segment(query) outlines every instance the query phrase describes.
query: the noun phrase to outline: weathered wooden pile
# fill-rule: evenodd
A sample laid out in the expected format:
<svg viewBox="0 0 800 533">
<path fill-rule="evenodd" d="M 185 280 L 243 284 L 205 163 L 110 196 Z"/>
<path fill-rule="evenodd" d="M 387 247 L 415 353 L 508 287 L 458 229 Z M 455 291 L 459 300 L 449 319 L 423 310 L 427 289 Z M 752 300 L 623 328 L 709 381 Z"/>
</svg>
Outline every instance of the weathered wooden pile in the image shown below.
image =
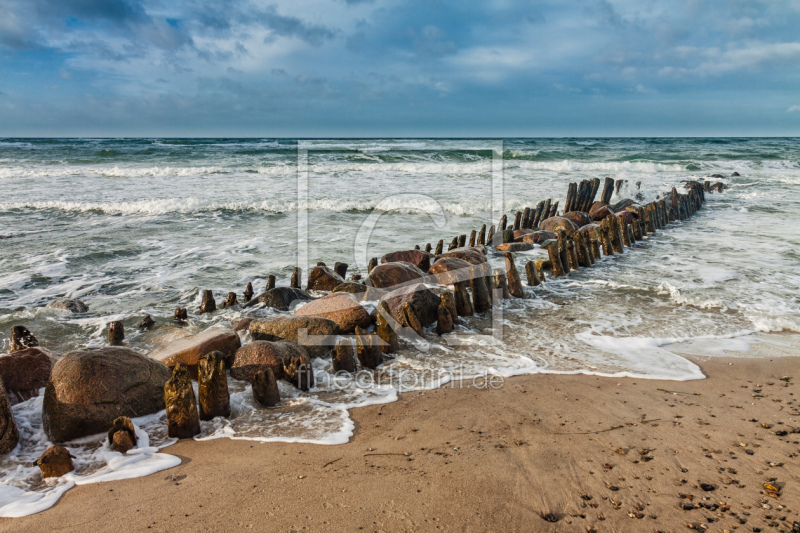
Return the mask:
<svg viewBox="0 0 800 533">
<path fill-rule="evenodd" d="M 130 419 L 166 409 L 169 436 L 187 438 L 200 434 L 200 420 L 231 416 L 227 375 L 250 383 L 255 401 L 268 408 L 280 403 L 279 381 L 283 380 L 305 391 L 314 386 L 311 358 L 330 356 L 334 372 L 355 372 L 359 367 L 373 370 L 400 348 L 400 339 L 419 340 L 434 323 L 438 335 L 450 333 L 459 319 L 486 312 L 503 299 L 527 297 L 513 253 L 525 251 L 530 258 L 524 268 L 527 286 L 537 286 L 550 277 L 566 276 L 573 270 L 590 267 L 604 256 L 615 256 L 674 221 L 687 219 L 703 206 L 705 192 L 716 188 L 708 182 L 686 182 L 684 194 L 674 188 L 664 197 L 641 206 L 632 200 L 609 203 L 620 183 L 606 177 L 600 201 L 594 201 L 601 185 L 599 178 L 570 184 L 562 213 L 558 211 L 559 202 L 549 199 L 512 214 L 513 224 L 505 214 L 497 224 L 454 237 L 445 253 L 443 239 L 436 245 L 395 252 L 370 260 L 365 280 L 357 272 L 346 282 L 348 264 L 336 262 L 333 269 L 320 262 L 308 272 L 306 290 L 301 288 L 302 269 L 294 268 L 289 287 L 276 287 L 276 276 L 269 275 L 264 292 L 256 296 L 249 282 L 240 301 L 235 291 L 227 293 L 222 308 L 239 307 L 245 316 L 233 321 L 230 328 L 217 327 L 168 343 L 145 356 L 125 346 L 123 322 L 111 322 L 108 329 L 108 347 L 74 351 L 59 357 L 39 345 L 35 336 L 22 325 L 12 328 L 10 354 L 0 358 L 0 453 L 9 453 L 18 443 L 19 435 L 10 407 L 33 396 L 44 386 L 43 417 L 44 429 L 53 442 L 63 442 L 101 432 L 108 432 L 108 445 L 123 454 L 136 445 L 136 432 Z M 74 469 L 68 450 L 55 444 L 37 462 L 44 476 L 58 476 Z M 199 313 L 214 313 L 218 309 L 213 291 L 203 290 Z M 85 303 L 61 299 L 55 307 L 76 313 L 87 312 Z M 504 253 L 505 268 L 491 269 L 488 253 Z M 265 318 L 255 316 L 249 311 L 266 306 L 280 312 Z M 186 308 L 177 307 L 173 320 L 182 323 L 190 319 Z M 148 314 L 138 326 L 150 330 L 156 323 Z M 242 347 L 239 332 L 246 330 L 253 340 Z M 362 303 L 377 302 L 372 313 Z M 192 381 L 198 381 L 198 396 L 193 392 Z"/>
</svg>

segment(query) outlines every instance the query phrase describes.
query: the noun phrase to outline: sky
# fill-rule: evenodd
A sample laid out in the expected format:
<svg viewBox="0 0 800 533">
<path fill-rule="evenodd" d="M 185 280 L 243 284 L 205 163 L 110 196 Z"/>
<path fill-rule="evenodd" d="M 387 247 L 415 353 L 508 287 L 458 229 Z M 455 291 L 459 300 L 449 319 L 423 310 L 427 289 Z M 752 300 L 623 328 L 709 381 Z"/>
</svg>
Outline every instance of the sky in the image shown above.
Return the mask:
<svg viewBox="0 0 800 533">
<path fill-rule="evenodd" d="M 800 136 L 800 0 L 586 0 L 564 1 L 264 0 L 0 0 L 0 136 L 376 137 L 657 136 Z"/>
</svg>

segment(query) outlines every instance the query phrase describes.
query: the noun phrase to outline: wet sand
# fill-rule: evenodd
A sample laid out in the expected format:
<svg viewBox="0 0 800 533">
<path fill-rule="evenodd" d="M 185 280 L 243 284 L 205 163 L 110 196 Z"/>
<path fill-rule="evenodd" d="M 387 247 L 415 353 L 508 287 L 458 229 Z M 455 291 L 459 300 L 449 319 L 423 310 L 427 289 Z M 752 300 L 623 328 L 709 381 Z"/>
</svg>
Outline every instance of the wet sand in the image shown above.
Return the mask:
<svg viewBox="0 0 800 533">
<path fill-rule="evenodd" d="M 1 531 L 147 530 L 166 531 L 228 531 L 242 529 L 281 531 L 684 531 L 689 527 L 714 531 L 791 531 L 800 509 L 800 357 L 777 357 L 769 359 L 717 358 L 699 363 L 709 379 L 686 382 L 548 374 L 510 378 L 497 390 L 453 387 L 405 394 L 395 403 L 352 410 L 357 429 L 349 444 L 334 446 L 219 440 L 207 442 L 182 441 L 164 451 L 181 456 L 181 466 L 143 478 L 74 487 L 50 510 L 27 518 L 0 520 Z M 766 490 L 765 482 L 781 490 Z"/>
</svg>

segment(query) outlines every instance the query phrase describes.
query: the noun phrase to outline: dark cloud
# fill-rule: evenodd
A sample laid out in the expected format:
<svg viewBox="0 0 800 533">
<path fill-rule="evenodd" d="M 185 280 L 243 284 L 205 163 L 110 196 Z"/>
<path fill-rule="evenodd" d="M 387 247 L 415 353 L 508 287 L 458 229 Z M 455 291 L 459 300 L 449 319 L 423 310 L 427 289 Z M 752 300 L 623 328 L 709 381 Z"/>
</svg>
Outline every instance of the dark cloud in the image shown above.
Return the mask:
<svg viewBox="0 0 800 533">
<path fill-rule="evenodd" d="M 285 16 L 278 13 L 276 6 L 270 6 L 269 8 L 255 15 L 255 19 L 278 36 L 298 38 L 314 46 L 321 46 L 324 41 L 335 38 L 335 32 L 326 26 L 320 25 L 310 24 L 296 17 L 290 16 Z"/>
</svg>

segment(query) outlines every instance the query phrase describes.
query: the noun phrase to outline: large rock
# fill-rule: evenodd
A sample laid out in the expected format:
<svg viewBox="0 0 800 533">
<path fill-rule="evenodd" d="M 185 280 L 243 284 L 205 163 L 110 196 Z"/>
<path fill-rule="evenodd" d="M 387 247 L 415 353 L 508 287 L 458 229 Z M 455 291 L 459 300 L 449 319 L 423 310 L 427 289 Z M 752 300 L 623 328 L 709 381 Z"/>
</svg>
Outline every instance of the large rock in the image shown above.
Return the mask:
<svg viewBox="0 0 800 533">
<path fill-rule="evenodd" d="M 333 270 L 325 266 L 318 266 L 311 269 L 308 275 L 308 290 L 323 291 L 331 291 L 338 285 L 346 281 Z"/>
<path fill-rule="evenodd" d="M 429 268 L 433 257 L 433 254 L 419 250 L 408 250 L 406 251 L 398 251 L 389 253 L 381 257 L 380 261 L 382 264 L 394 262 L 406 262 L 414 265 L 424 272 L 426 272 Z"/>
<path fill-rule="evenodd" d="M 354 296 L 345 292 L 337 292 L 308 303 L 296 310 L 295 315 L 307 317 L 314 316 L 332 320 L 339 325 L 342 334 L 352 334 L 357 326 L 368 328 L 371 322 L 369 312 L 358 302 Z"/>
<path fill-rule="evenodd" d="M 556 233 L 561 230 L 566 231 L 567 237 L 572 238 L 578 230 L 578 226 L 570 220 L 563 217 L 551 217 L 541 222 L 539 226 L 541 230 Z"/>
<path fill-rule="evenodd" d="M 15 352 L 9 355 L 0 357 L 0 379 L 7 392 L 12 405 L 19 403 L 37 395 L 40 389 L 46 386 L 53 367 L 57 360 L 56 355 L 44 348 L 34 347 Z"/>
<path fill-rule="evenodd" d="M 610 214 L 612 214 L 612 212 L 608 205 L 602 202 L 594 202 L 591 207 L 589 213 L 591 217 L 594 221 L 601 221 L 606 218 Z"/>
<path fill-rule="evenodd" d="M 487 262 L 488 260 L 486 256 L 486 248 L 482 247 L 463 247 L 454 249 L 437 256 L 437 261 L 444 257 L 453 257 L 464 260 L 472 264 L 478 264 Z"/>
<path fill-rule="evenodd" d="M 198 364 L 201 357 L 206 354 L 215 351 L 222 352 L 226 359 L 226 366 L 230 367 L 235 353 L 241 345 L 239 337 L 232 329 L 214 327 L 193 335 L 176 340 L 158 348 L 149 354 L 149 357 L 162 363 L 173 369 L 178 362 L 182 362 L 186 364 L 192 377 L 196 378 Z"/>
<path fill-rule="evenodd" d="M 262 319 L 256 319 L 250 324 L 249 331 L 254 340 L 277 341 L 284 340 L 293 341 L 303 346 L 311 357 L 324 357 L 329 351 L 340 331 L 339 325 L 335 322 L 326 318 L 316 317 L 290 316 L 278 316 Z"/>
<path fill-rule="evenodd" d="M 88 307 L 85 303 L 78 299 L 74 299 L 60 298 L 48 303 L 46 307 L 66 310 L 73 313 L 83 313 L 88 311 Z"/>
<path fill-rule="evenodd" d="M 19 442 L 19 433 L 13 415 L 8 397 L 5 390 L 0 383 L 0 454 L 6 454 L 13 450 Z"/>
<path fill-rule="evenodd" d="M 254 306 L 260 304 L 264 304 L 268 307 L 284 311 L 292 310 L 298 303 L 311 300 L 311 296 L 303 290 L 289 287 L 275 287 L 250 300 L 244 307 Z"/>
<path fill-rule="evenodd" d="M 521 242 L 533 244 L 541 244 L 548 240 L 552 240 L 557 239 L 557 235 L 555 233 L 548 231 L 535 231 L 534 233 L 527 234 L 522 237 Z"/>
<path fill-rule="evenodd" d="M 243 381 L 252 382 L 258 373 L 268 368 L 272 370 L 277 379 L 283 379 L 283 355 L 287 341 L 274 342 L 262 340 L 257 340 L 240 348 L 237 352 L 234 363 L 230 370 L 231 377 Z"/>
<path fill-rule="evenodd" d="M 360 283 L 349 281 L 351 282 L 344 282 L 333 289 L 333 293 L 342 292 L 351 294 L 359 301 L 378 301 L 387 293 L 384 290 L 372 287 L 369 287 Z"/>
<path fill-rule="evenodd" d="M 561 216 L 571 221 L 580 228 L 585 225 L 589 224 L 593 222 L 593 220 L 589 213 L 581 211 L 573 211 L 565 213 Z"/>
<path fill-rule="evenodd" d="M 231 377 L 253 383 L 258 374 L 268 369 L 272 371 L 276 379 L 283 379 L 301 389 L 306 390 L 313 385 L 313 373 L 310 372 L 311 366 L 310 358 L 304 348 L 293 342 L 285 341 L 272 342 L 268 341 L 256 341 L 239 349 L 234 365 L 231 369 Z"/>
<path fill-rule="evenodd" d="M 414 312 L 418 318 L 422 326 L 427 326 L 435 322 L 438 317 L 438 307 L 440 303 L 440 297 L 420 283 L 412 286 L 400 288 L 387 294 L 382 300 L 388 304 L 392 317 L 402 325 L 408 327 L 409 325 L 403 312 L 403 305 L 408 302 Z"/>
<path fill-rule="evenodd" d="M 406 262 L 398 261 L 389 263 L 381 264 L 373 268 L 368 279 L 370 285 L 379 288 L 388 288 L 417 280 L 423 280 L 425 273 L 414 265 Z"/>
<path fill-rule="evenodd" d="M 611 211 L 615 213 L 623 210 L 627 207 L 631 205 L 635 204 L 635 201 L 631 199 L 624 199 L 610 206 Z"/>
<path fill-rule="evenodd" d="M 472 264 L 462 259 L 455 257 L 441 257 L 428 269 L 428 274 L 433 275 L 438 283 L 445 285 L 452 285 L 458 282 L 471 280 L 472 274 Z"/>
<path fill-rule="evenodd" d="M 508 243 L 501 244 L 496 247 L 496 250 L 500 252 L 520 252 L 532 250 L 535 246 L 531 243 L 521 242 L 512 242 Z"/>
<path fill-rule="evenodd" d="M 163 364 L 125 347 L 104 347 L 71 352 L 62 356 L 54 366 L 45 390 L 42 414 L 44 429 L 53 442 L 62 442 L 107 431 L 119 416 L 138 417 L 164 410 L 164 385 L 170 378 L 170 370 Z"/>
<path fill-rule="evenodd" d="M 622 210 L 615 213 L 615 214 L 619 220 L 620 219 L 624 218 L 627 222 L 627 223 L 631 225 L 633 224 L 635 219 L 636 219 L 633 214 L 626 210 Z"/>
</svg>

